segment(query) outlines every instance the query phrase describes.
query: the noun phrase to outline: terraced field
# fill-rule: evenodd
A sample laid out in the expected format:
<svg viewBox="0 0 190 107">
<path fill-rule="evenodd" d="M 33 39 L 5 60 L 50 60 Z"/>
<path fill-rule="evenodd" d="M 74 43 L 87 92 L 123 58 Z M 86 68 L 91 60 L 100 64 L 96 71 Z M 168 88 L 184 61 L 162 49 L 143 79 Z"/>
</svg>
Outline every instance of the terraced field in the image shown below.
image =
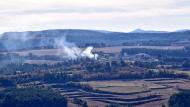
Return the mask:
<svg viewBox="0 0 190 107">
<path fill-rule="evenodd" d="M 167 78 L 163 79 L 157 78 L 158 79 L 154 79 L 134 80 L 122 80 L 102 81 L 97 81 L 81 82 L 84 84 L 89 84 L 96 91 L 87 91 L 80 89 L 71 89 L 57 88 L 53 88 L 55 89 L 68 97 L 71 101 L 75 98 L 81 99 L 88 102 L 88 106 L 89 105 L 93 107 L 96 106 L 100 107 L 104 107 L 107 105 L 111 104 L 130 105 L 137 107 L 151 107 L 155 104 L 159 106 L 153 106 L 156 107 L 160 107 L 161 104 L 166 103 L 169 97 L 169 96 L 178 91 L 179 87 L 181 89 L 190 89 L 190 80 L 178 79 Z"/>
</svg>

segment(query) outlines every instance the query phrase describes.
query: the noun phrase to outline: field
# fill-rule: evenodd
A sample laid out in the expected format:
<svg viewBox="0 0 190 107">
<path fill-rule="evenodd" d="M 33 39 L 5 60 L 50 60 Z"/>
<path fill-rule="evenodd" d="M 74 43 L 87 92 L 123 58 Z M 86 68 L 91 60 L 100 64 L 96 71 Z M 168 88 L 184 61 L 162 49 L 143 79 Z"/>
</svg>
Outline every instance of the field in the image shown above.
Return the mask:
<svg viewBox="0 0 190 107">
<path fill-rule="evenodd" d="M 74 97 L 75 98 L 81 99 L 88 102 L 88 104 L 92 107 L 98 106 L 99 107 L 103 107 L 110 104 L 132 105 L 135 107 L 152 107 L 154 104 L 154 107 L 159 107 L 163 104 L 166 103 L 170 95 L 174 93 L 178 92 L 179 89 L 190 89 L 190 81 L 188 80 L 182 79 L 162 78 L 155 78 L 157 79 L 152 79 L 132 80 L 121 80 L 101 81 L 97 81 L 81 82 L 81 84 L 89 84 L 96 91 L 86 91 L 82 89 L 74 89 L 54 88 L 55 89 L 59 91 L 64 95 L 66 95 L 71 101 Z"/>
<path fill-rule="evenodd" d="M 160 88 L 164 87 L 156 84 L 152 84 L 145 81 L 102 81 L 104 82 L 100 81 L 90 81 L 92 82 L 87 82 L 87 84 L 88 84 L 94 88 L 94 89 L 107 92 L 115 93 L 128 94 L 132 93 L 145 92 L 150 90 L 150 88 Z"/>
<path fill-rule="evenodd" d="M 61 61 L 47 60 L 26 60 L 25 63 L 32 64 L 50 64 L 51 65 L 52 64 L 61 63 Z"/>
<path fill-rule="evenodd" d="M 177 50 L 182 49 L 185 47 L 183 46 L 118 46 L 114 47 L 109 47 L 99 48 L 95 48 L 94 52 L 95 51 L 96 52 L 100 52 L 101 51 L 107 53 L 117 53 L 122 52 L 120 51 L 124 48 L 128 49 L 135 48 L 139 48 L 152 49 L 156 49 L 171 50 Z"/>
<path fill-rule="evenodd" d="M 184 46 L 117 46 L 113 47 L 107 47 L 99 48 L 95 48 L 91 51 L 96 52 L 100 52 L 107 53 L 116 54 L 120 53 L 123 48 L 129 48 L 127 49 L 136 48 L 140 48 L 155 49 L 172 50 L 179 50 L 184 49 Z M 38 50 L 27 50 L 11 52 L 8 53 L 12 53 L 19 54 L 21 56 L 26 56 L 32 54 L 30 55 L 35 55 L 39 57 L 44 56 L 58 56 L 64 58 L 66 56 L 64 50 L 62 49 L 40 49 Z M 44 59 L 46 60 L 42 59 L 28 59 L 23 61 L 25 62 L 23 63 L 36 64 L 55 64 L 60 62 L 62 61 L 53 60 L 49 59 L 51 60 Z M 7 54 L 7 52 L 1 52 L 1 54 Z M 81 48 L 81 50 L 84 50 L 84 48 Z"/>
<path fill-rule="evenodd" d="M 156 49 L 171 50 L 175 50 L 184 49 L 184 46 L 117 46 L 113 47 L 109 47 L 99 48 L 94 48 L 93 52 L 97 52 L 112 53 L 117 53 L 122 52 L 120 51 L 124 48 L 132 49 L 130 48 L 141 48 L 152 49 Z M 39 50 L 27 50 L 23 51 L 11 52 L 12 53 L 16 53 L 20 55 L 28 55 L 29 53 L 33 53 L 31 54 L 40 56 L 47 55 L 53 55 L 64 56 L 64 51 L 61 49 L 41 49 Z"/>
<path fill-rule="evenodd" d="M 177 73 L 184 73 L 190 75 L 190 71 L 178 70 L 171 70 Z"/>
</svg>

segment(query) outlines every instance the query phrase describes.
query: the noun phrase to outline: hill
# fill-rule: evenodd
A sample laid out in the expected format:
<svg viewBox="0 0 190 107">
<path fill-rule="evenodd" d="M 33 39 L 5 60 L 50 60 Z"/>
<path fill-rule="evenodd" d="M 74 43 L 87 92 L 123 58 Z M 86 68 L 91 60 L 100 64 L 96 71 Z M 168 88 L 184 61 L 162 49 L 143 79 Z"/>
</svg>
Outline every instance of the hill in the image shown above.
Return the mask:
<svg viewBox="0 0 190 107">
<path fill-rule="evenodd" d="M 89 30 L 69 29 L 57 29 L 53 30 L 34 31 L 20 32 L 8 32 L 1 34 L 0 43 L 0 47 L 1 51 L 4 50 L 28 49 L 33 48 L 54 48 L 54 40 L 56 39 L 65 38 L 67 42 L 72 42 L 82 47 L 86 46 L 87 45 L 102 46 L 124 45 L 138 45 L 136 44 L 145 45 L 170 45 L 177 42 L 185 41 L 189 41 L 190 39 L 190 30 L 181 31 L 177 32 L 168 32 L 156 33 L 158 32 L 153 33 L 147 32 L 149 33 L 138 33 L 132 32 L 134 33 L 113 32 L 105 31 Z"/>
</svg>

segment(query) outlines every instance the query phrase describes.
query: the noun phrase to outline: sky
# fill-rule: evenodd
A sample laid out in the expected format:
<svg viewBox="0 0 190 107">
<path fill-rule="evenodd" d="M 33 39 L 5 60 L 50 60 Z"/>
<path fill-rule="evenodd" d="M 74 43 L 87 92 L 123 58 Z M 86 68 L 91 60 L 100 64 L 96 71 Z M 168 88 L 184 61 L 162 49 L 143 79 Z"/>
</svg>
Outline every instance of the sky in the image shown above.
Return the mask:
<svg viewBox="0 0 190 107">
<path fill-rule="evenodd" d="M 174 31 L 180 29 L 190 29 L 190 0 L 0 0 L 0 33 L 11 31 L 29 31 L 51 29 L 89 29 L 100 30 L 119 31 L 128 32 L 138 28 L 149 30 Z"/>
</svg>

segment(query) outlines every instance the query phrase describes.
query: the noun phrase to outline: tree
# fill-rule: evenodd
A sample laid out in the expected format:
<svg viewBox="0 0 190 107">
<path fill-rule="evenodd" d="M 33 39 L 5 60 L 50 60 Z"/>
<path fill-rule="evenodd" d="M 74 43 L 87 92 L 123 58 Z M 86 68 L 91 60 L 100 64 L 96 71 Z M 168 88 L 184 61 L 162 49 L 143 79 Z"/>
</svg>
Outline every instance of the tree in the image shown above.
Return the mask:
<svg viewBox="0 0 190 107">
<path fill-rule="evenodd" d="M 181 92 L 176 94 L 175 94 L 170 97 L 169 102 L 169 107 L 190 107 L 190 92 Z"/>
<path fill-rule="evenodd" d="M 8 79 L 2 78 L 0 78 L 0 86 L 7 87 L 16 87 L 16 85 L 14 81 Z"/>
<path fill-rule="evenodd" d="M 0 93 L 1 97 L 0 99 L 1 101 L 0 107 L 66 107 L 67 105 L 67 99 L 65 97 L 58 94 L 50 90 L 43 89 L 27 88 L 25 89 L 16 89 L 6 90 Z"/>
</svg>

